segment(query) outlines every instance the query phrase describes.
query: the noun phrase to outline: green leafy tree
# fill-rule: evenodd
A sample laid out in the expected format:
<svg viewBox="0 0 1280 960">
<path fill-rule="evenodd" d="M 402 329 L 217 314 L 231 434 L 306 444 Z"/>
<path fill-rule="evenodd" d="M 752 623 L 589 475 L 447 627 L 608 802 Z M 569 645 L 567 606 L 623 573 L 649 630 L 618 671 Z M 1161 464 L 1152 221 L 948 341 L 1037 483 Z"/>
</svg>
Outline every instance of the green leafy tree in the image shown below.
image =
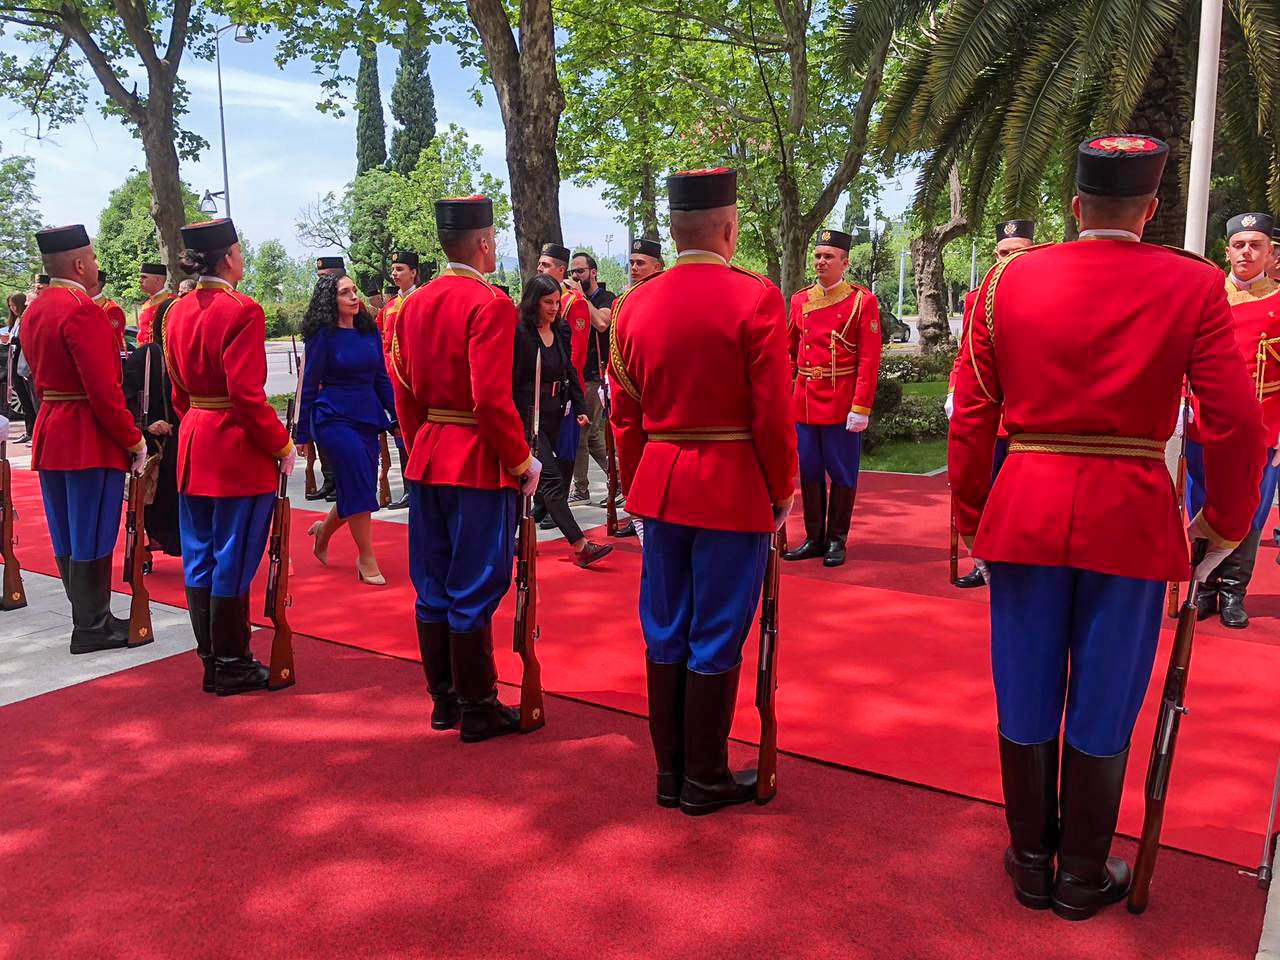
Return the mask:
<svg viewBox="0 0 1280 960">
<path fill-rule="evenodd" d="M 33 234 L 42 226 L 34 184 L 34 161 L 26 156 L 0 156 L 0 287 L 26 290 L 35 274 L 39 272 L 39 257 Z"/>
<path fill-rule="evenodd" d="M 136 172 L 110 194 L 106 206 L 100 214 L 94 245 L 101 267 L 108 275 L 108 290 L 115 296 L 134 303 L 144 299 L 137 283 L 141 263 L 157 259 L 157 241 L 152 209 L 153 202 L 148 177 L 145 172 Z M 197 197 L 184 183 L 180 187 L 184 208 L 179 212 L 185 224 L 209 219 L 199 211 Z"/>
<path fill-rule="evenodd" d="M 100 108 L 104 116 L 119 118 L 141 143 L 154 204 L 152 211 L 160 258 L 176 271 L 185 208 L 178 159 L 193 159 L 208 143 L 178 123 L 186 108 L 187 91 L 177 73 L 186 52 L 204 59 L 212 59 L 214 31 L 210 8 L 197 0 L 131 0 L 127 3 L 102 0 L 71 0 L 54 4 L 17 0 L 0 0 L 0 30 L 7 30 L 6 43 L 0 51 L 0 89 L 35 119 L 37 136 L 78 119 L 88 105 L 91 82 L 101 90 Z"/>
<path fill-rule="evenodd" d="M 246 258 L 246 275 L 239 288 L 260 302 L 265 303 L 293 302 L 308 297 L 314 282 L 314 265 L 310 259 L 297 259 L 290 257 L 282 243 L 276 239 L 267 239 L 253 248 L 251 257 Z"/>
<path fill-rule="evenodd" d="M 428 47 L 413 35 L 406 34 L 401 46 L 399 63 L 391 95 L 392 115 L 398 126 L 391 134 L 390 168 L 403 175 L 409 175 L 417 164 L 419 156 L 435 137 L 437 120 L 433 88 L 429 72 L 430 55 Z"/>
<path fill-rule="evenodd" d="M 386 129 L 379 83 L 377 49 L 376 44 L 366 43 L 361 45 L 356 91 L 357 128 L 356 135 L 356 176 L 374 168 L 380 167 L 387 161 L 386 142 Z"/>
</svg>

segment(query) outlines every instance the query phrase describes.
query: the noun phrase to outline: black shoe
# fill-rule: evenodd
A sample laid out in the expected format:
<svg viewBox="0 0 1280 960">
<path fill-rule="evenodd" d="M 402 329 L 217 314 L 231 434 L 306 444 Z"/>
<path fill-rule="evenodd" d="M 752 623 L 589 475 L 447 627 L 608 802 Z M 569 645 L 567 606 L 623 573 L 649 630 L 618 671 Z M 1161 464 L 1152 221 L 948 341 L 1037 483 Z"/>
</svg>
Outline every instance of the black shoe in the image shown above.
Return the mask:
<svg viewBox="0 0 1280 960">
<path fill-rule="evenodd" d="M 584 489 L 580 490 L 575 489 L 567 498 L 569 504 L 590 503 L 589 491 Z"/>
<path fill-rule="evenodd" d="M 827 513 L 827 543 L 824 560 L 824 567 L 837 567 L 845 563 L 846 553 L 845 546 L 850 525 L 856 489 L 832 482 Z"/>
<path fill-rule="evenodd" d="M 1010 841 L 1004 860 L 1006 871 L 1012 879 L 1015 898 L 1023 905 L 1032 909 L 1047 909 L 1050 905 L 1054 876 L 1054 861 L 1059 839 L 1058 806 L 1058 738 L 1032 745 L 1018 744 L 1000 735 L 999 740 L 1002 783 Z"/>
<path fill-rule="evenodd" d="M 417 625 L 419 646 L 427 687 L 433 701 L 431 728 L 437 730 L 448 730 L 457 726 L 461 716 L 461 708 L 456 691 L 453 687 L 449 629 L 447 623 L 426 623 L 419 621 Z"/>
<path fill-rule="evenodd" d="M 408 509 L 410 499 L 408 490 L 406 489 L 400 498 L 389 503 L 386 509 L 393 510 Z"/>
<path fill-rule="evenodd" d="M 334 484 L 331 480 L 326 480 L 316 491 L 305 496 L 306 501 L 314 501 L 327 500 L 336 495 L 336 488 Z"/>
<path fill-rule="evenodd" d="M 1221 623 L 1225 626 L 1234 629 L 1243 629 L 1248 627 L 1249 617 L 1245 609 L 1242 596 L 1229 593 L 1220 593 L 1219 614 Z"/>
<path fill-rule="evenodd" d="M 1075 921 L 1088 919 L 1103 907 L 1123 900 L 1132 884 L 1129 866 L 1121 859 L 1108 856 L 1117 821 L 1128 750 L 1112 756 L 1098 757 L 1081 753 L 1068 743 L 1063 748 L 1060 797 L 1061 817 L 1061 837 L 1058 852 L 1058 873 L 1051 896 L 1051 907 L 1059 917 Z"/>
<path fill-rule="evenodd" d="M 475 743 L 520 731 L 520 714 L 519 709 L 503 705 L 495 695 L 482 702 L 465 704 L 462 708 L 460 740 L 466 743 Z"/>
<path fill-rule="evenodd" d="M 576 553 L 575 562 L 579 567 L 585 568 L 603 559 L 613 551 L 613 545 L 605 543 L 598 543 L 588 540 L 581 551 Z"/>
<path fill-rule="evenodd" d="M 985 587 L 987 584 L 980 570 L 975 567 L 969 573 L 959 577 L 953 582 L 953 586 L 958 588 L 965 589 Z"/>
<path fill-rule="evenodd" d="M 638 535 L 635 527 L 633 521 L 628 520 L 625 524 L 620 524 L 614 536 L 618 538 L 634 537 Z"/>
<path fill-rule="evenodd" d="M 1197 612 L 1197 620 L 1201 621 L 1211 618 L 1218 610 L 1218 594 L 1214 591 L 1208 590 L 1202 585 L 1198 591 L 1195 600 L 1195 605 Z"/>
<path fill-rule="evenodd" d="M 735 775 L 728 766 L 728 738 L 734 713 L 741 664 L 724 673 L 709 675 L 686 670 L 685 709 L 684 713 L 685 775 L 679 801 L 682 812 L 694 816 L 709 814 L 724 807 L 754 801 L 756 794 L 756 771 L 751 770 Z"/>
<path fill-rule="evenodd" d="M 461 706 L 461 738 L 463 742 L 473 743 L 520 731 L 518 710 L 501 704 L 497 696 L 497 672 L 493 653 L 492 624 L 486 624 L 478 630 L 462 632 L 450 630 L 450 653 L 452 678 Z"/>
<path fill-rule="evenodd" d="M 237 597 L 224 597 L 212 596 L 210 600 L 210 629 L 214 660 L 214 691 L 219 697 L 267 689 L 269 677 L 268 669 L 253 657 L 250 648 L 251 625 L 249 620 L 248 595 Z"/>
<path fill-rule="evenodd" d="M 554 519 L 548 514 L 541 519 L 538 524 L 538 529 L 543 530 L 552 530 L 558 528 Z"/>
<path fill-rule="evenodd" d="M 93 561 L 67 560 L 65 586 L 71 603 L 73 628 L 70 644 L 70 653 L 76 655 L 128 647 L 128 621 L 113 616 L 110 609 L 111 590 L 112 556 L 108 555 Z"/>
<path fill-rule="evenodd" d="M 26 444 L 30 443 L 32 438 L 30 434 L 25 433 L 21 436 L 14 442 L 18 444 Z"/>
<path fill-rule="evenodd" d="M 187 587 L 186 596 L 189 615 L 197 645 L 196 649 L 203 671 L 202 690 L 207 693 L 215 693 L 215 659 L 213 654 L 211 624 L 211 590 Z"/>
<path fill-rule="evenodd" d="M 784 553 L 783 560 L 796 561 L 822 557 L 826 554 L 826 484 L 824 480 L 814 483 L 801 482 L 801 491 L 806 540 L 797 547 Z"/>
<path fill-rule="evenodd" d="M 684 736 L 683 725 L 687 668 L 685 663 L 659 664 L 646 658 L 649 728 L 657 766 L 657 783 L 656 798 L 658 805 L 667 808 L 679 807 L 684 780 Z"/>
</svg>

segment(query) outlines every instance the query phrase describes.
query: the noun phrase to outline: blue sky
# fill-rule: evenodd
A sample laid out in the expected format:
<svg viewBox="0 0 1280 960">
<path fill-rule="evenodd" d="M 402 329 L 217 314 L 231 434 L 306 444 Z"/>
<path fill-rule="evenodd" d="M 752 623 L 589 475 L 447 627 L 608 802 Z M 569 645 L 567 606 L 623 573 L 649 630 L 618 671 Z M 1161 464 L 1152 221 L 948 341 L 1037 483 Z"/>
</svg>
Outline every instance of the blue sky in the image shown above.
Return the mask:
<svg viewBox="0 0 1280 960">
<path fill-rule="evenodd" d="M 320 81 L 303 62 L 279 70 L 273 60 L 274 45 L 269 35 L 247 45 L 233 42 L 230 32 L 223 35 L 223 87 L 226 115 L 232 216 L 242 232 L 254 243 L 276 237 L 295 255 L 310 256 L 317 252 L 299 243 L 294 227 L 299 208 L 329 190 L 340 191 L 354 171 L 355 112 L 338 119 L 315 110 Z M 37 186 L 43 216 L 48 223 L 85 222 L 92 231 L 110 192 L 144 162 L 140 145 L 117 119 L 105 119 L 92 107 L 80 121 L 40 141 L 27 135 L 34 125 L 14 104 L 0 98 L 0 146 L 5 154 L 24 153 L 35 158 Z M 483 166 L 507 182 L 501 119 L 491 88 L 484 88 L 484 103 L 478 108 L 468 92 L 477 84 L 475 71 L 462 69 L 450 47 L 435 46 L 431 66 L 440 128 L 457 122 L 484 151 Z M 190 111 L 184 123 L 211 143 L 199 162 L 183 164 L 183 177 L 198 194 L 222 188 L 215 64 L 189 58 L 181 71 L 191 90 Z M 561 213 L 567 244 L 617 252 L 625 248 L 627 225 L 605 206 L 598 188 L 565 183 L 560 192 Z M 389 95 L 396 67 L 396 51 L 383 47 L 379 59 L 384 102 Z M 887 212 L 896 216 L 910 199 L 889 184 L 884 202 Z M 514 240 L 509 235 L 500 242 L 506 254 L 514 255 Z"/>
</svg>

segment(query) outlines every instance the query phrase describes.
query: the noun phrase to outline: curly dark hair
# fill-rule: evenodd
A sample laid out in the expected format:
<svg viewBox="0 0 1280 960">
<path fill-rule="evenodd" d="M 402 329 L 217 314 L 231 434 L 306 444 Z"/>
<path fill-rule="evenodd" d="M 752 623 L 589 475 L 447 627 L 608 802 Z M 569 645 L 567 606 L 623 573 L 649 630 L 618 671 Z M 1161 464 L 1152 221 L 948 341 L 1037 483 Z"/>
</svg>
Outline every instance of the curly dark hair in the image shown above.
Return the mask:
<svg viewBox="0 0 1280 960">
<path fill-rule="evenodd" d="M 302 335 L 305 341 L 323 329 L 332 329 L 338 326 L 337 290 L 340 281 L 346 278 L 345 274 L 341 276 L 330 275 L 318 277 L 309 305 L 302 321 Z M 354 319 L 354 327 L 358 332 L 366 334 L 376 333 L 376 324 L 366 305 L 361 300 L 359 309 Z"/>
<path fill-rule="evenodd" d="M 199 251 L 192 249 L 184 249 L 179 256 L 179 264 L 184 271 L 191 274 L 210 276 L 216 275 L 217 269 L 230 252 L 230 247 L 207 251 Z"/>
<path fill-rule="evenodd" d="M 561 289 L 559 281 L 545 274 L 536 274 L 524 283 L 521 301 L 519 305 L 519 317 L 521 322 L 532 331 L 537 331 L 539 324 L 539 310 L 541 299 L 553 293 L 559 293 Z"/>
</svg>

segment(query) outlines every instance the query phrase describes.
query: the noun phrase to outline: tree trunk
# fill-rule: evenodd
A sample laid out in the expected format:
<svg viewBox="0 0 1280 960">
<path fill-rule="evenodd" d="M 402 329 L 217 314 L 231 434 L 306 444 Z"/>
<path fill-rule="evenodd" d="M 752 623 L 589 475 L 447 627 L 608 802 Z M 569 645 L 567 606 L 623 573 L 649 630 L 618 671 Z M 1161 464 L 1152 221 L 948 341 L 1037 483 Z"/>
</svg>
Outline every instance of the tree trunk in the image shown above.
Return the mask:
<svg viewBox="0 0 1280 960">
<path fill-rule="evenodd" d="M 1186 96 L 1186 60 L 1182 53 L 1180 39 L 1174 39 L 1157 57 L 1149 74 L 1145 88 L 1131 116 L 1128 129 L 1132 133 L 1157 137 L 1169 143 L 1170 152 L 1159 190 L 1160 205 L 1157 213 L 1144 232 L 1144 241 L 1181 247 L 1184 241 L 1187 210 L 1187 188 L 1190 143 L 1188 117 L 1181 108 Z"/>
<path fill-rule="evenodd" d="M 660 240 L 657 214 L 656 193 L 656 175 L 652 159 L 646 159 L 641 166 L 639 203 L 639 215 L 643 239 Z"/>
<path fill-rule="evenodd" d="M 152 106 L 148 111 L 148 122 L 140 129 L 151 193 L 151 215 L 155 222 L 160 261 L 166 264 L 174 284 L 185 273 L 179 265 L 178 258 L 183 248 L 180 231 L 186 220 L 177 152 L 174 146 L 175 128 L 171 112 L 166 115 Z"/>
<path fill-rule="evenodd" d="M 948 243 L 969 228 L 967 219 L 963 214 L 961 186 L 958 170 L 954 165 L 950 172 L 950 201 L 951 217 L 947 223 L 927 229 L 910 243 L 915 278 L 918 315 L 918 329 L 922 353 L 931 353 L 954 348 L 948 309 L 943 254 Z"/>
</svg>

